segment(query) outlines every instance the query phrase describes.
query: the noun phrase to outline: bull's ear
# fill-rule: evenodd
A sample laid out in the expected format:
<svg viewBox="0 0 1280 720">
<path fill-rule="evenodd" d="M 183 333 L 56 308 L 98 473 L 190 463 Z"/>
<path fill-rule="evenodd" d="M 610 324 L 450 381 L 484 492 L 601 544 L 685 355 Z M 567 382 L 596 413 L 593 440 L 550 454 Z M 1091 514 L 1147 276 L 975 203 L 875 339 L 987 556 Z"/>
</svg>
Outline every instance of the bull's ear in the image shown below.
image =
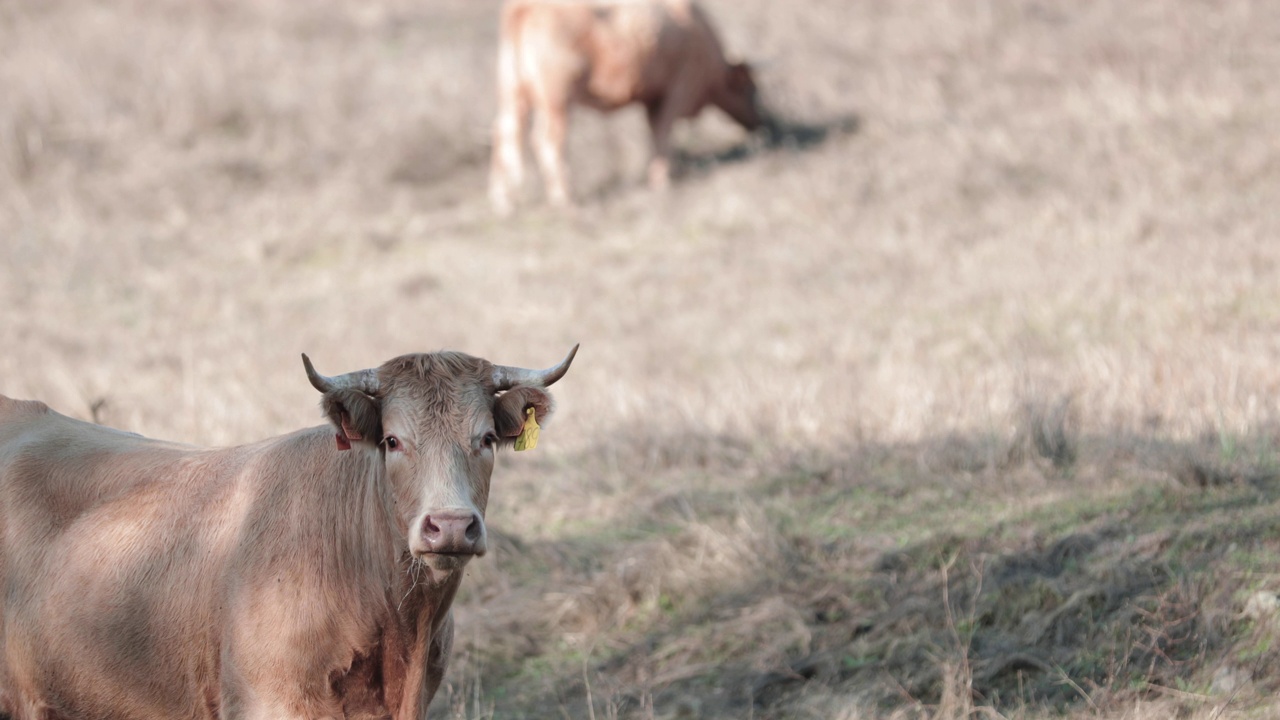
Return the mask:
<svg viewBox="0 0 1280 720">
<path fill-rule="evenodd" d="M 520 435 L 525 423 L 526 409 L 530 407 L 534 408 L 537 421 L 541 425 L 551 415 L 554 404 L 552 398 L 547 392 L 539 388 L 524 386 L 519 386 L 507 391 L 498 397 L 494 407 L 494 417 L 496 432 L 504 440 L 509 441 Z"/>
<path fill-rule="evenodd" d="M 376 398 L 352 388 L 342 388 L 325 391 L 322 401 L 322 408 L 336 430 L 338 448 L 349 449 L 352 442 L 366 441 L 376 444 L 382 440 L 381 412 L 380 403 Z"/>
</svg>

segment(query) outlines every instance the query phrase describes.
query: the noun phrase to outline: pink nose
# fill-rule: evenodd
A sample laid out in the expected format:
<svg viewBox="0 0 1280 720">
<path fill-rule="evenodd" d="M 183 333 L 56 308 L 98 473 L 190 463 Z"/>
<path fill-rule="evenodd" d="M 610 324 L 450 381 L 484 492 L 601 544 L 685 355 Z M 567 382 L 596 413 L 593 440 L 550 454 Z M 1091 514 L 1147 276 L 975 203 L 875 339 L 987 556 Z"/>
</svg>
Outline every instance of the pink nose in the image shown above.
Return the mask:
<svg viewBox="0 0 1280 720">
<path fill-rule="evenodd" d="M 484 541 L 483 522 L 477 514 L 461 512 L 442 512 L 426 515 L 422 526 L 422 539 L 428 552 L 444 554 L 463 554 L 468 555 L 484 553 Z"/>
</svg>

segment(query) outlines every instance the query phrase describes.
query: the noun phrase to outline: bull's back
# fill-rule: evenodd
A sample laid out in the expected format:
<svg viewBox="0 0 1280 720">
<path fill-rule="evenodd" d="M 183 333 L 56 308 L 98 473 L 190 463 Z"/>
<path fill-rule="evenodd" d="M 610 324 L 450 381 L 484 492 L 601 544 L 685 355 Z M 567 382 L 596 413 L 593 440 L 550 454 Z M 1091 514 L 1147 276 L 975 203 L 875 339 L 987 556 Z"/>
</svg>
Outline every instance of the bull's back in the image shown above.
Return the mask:
<svg viewBox="0 0 1280 720">
<path fill-rule="evenodd" d="M 131 697 L 132 708 L 119 717 L 198 717 L 205 704 L 191 678 L 215 675 L 216 659 L 210 652 L 192 652 L 192 645 L 213 645 L 198 632 L 214 624 L 210 611 L 212 573 L 203 573 L 216 549 L 201 514 L 203 507 L 234 491 L 220 473 L 198 473 L 218 454 L 145 438 L 62 416 L 42 404 L 0 398 L 0 574 L 5 590 L 0 596 L 0 707 L 9 712 L 34 698 L 70 715 L 92 716 L 112 698 Z M 197 631 L 184 638 L 184 628 Z"/>
<path fill-rule="evenodd" d="M 134 434 L 70 418 L 48 408 L 43 402 L 0 399 L 0 516 L 10 521 L 17 515 L 30 515 L 30 525 L 10 529 L 25 539 L 29 533 L 46 535 L 64 530 L 66 525 L 101 505 L 108 504 L 174 474 L 174 468 L 196 452 L 194 448 L 152 440 Z"/>
</svg>

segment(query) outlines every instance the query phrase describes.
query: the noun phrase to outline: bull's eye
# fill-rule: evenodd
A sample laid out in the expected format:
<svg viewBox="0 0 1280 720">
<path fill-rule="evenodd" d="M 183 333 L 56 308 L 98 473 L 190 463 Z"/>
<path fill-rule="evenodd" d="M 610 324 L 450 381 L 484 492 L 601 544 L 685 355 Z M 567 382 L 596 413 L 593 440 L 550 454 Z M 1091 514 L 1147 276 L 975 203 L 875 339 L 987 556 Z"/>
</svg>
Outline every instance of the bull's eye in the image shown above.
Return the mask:
<svg viewBox="0 0 1280 720">
<path fill-rule="evenodd" d="M 400 443 L 397 437 L 393 435 L 388 435 L 384 438 L 383 443 L 387 450 L 396 451 L 400 449 Z"/>
<path fill-rule="evenodd" d="M 497 445 L 498 441 L 498 437 L 494 431 L 487 431 L 482 438 L 482 443 L 483 447 L 491 449 Z"/>
</svg>

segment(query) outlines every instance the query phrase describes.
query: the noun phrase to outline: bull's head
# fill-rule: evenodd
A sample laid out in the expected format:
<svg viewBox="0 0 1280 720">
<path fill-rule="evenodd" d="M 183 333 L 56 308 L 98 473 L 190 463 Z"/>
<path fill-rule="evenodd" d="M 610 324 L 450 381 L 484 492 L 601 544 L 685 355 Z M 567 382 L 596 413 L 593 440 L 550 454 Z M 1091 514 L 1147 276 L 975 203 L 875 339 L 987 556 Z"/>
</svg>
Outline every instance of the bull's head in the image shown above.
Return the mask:
<svg viewBox="0 0 1280 720">
<path fill-rule="evenodd" d="M 399 525 L 412 555 L 440 573 L 461 568 L 471 557 L 485 554 L 487 547 L 484 518 L 496 450 L 520 436 L 531 408 L 540 424 L 552 410 L 552 398 L 544 389 L 563 377 L 578 350 L 576 344 L 563 361 L 545 371 L 501 366 L 462 353 L 446 352 L 400 356 L 378 367 L 329 378 L 317 373 L 305 353 L 302 358 L 311 384 L 324 395 L 321 406 L 335 428 L 338 449 L 376 453 L 378 462 L 384 462 Z"/>
</svg>

